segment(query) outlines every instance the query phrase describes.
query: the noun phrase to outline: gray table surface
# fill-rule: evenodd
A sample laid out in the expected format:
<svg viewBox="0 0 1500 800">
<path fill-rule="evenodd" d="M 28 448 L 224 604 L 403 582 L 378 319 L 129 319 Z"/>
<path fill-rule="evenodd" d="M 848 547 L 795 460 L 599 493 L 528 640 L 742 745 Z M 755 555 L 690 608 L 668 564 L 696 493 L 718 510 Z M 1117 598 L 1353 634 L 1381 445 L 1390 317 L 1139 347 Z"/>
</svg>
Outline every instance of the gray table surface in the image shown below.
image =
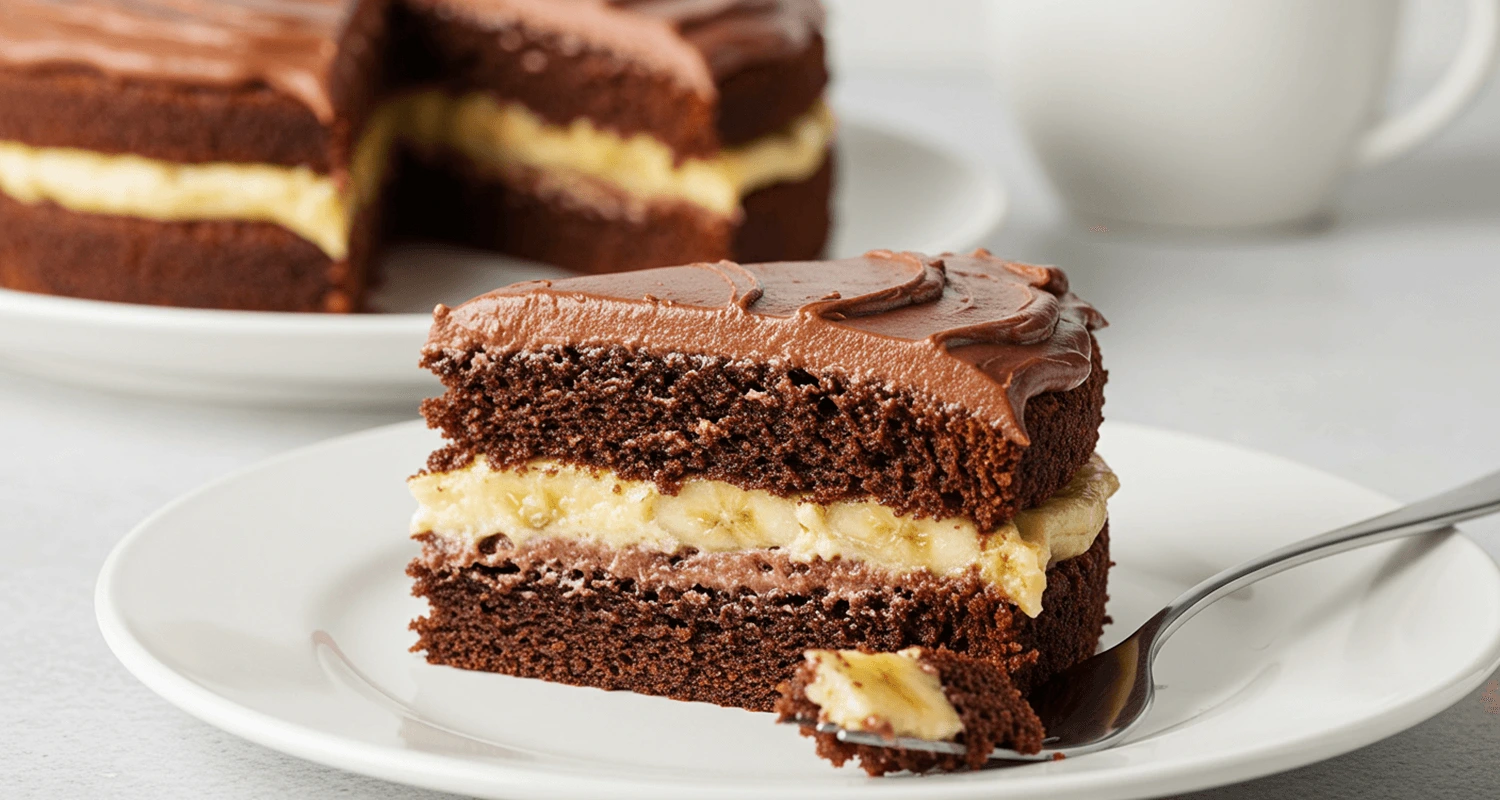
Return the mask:
<svg viewBox="0 0 1500 800">
<path fill-rule="evenodd" d="M 974 77 L 847 75 L 836 91 L 837 105 L 949 143 L 1003 174 L 1013 202 L 1012 218 L 989 242 L 998 254 L 1067 266 L 1078 291 L 1106 311 L 1113 325 L 1102 337 L 1111 374 L 1107 416 L 1221 438 L 1296 459 L 1409 500 L 1500 466 L 1500 177 L 1500 91 L 1493 87 L 1477 108 L 1432 146 L 1405 161 L 1352 181 L 1338 204 L 1338 220 L 1327 230 L 1293 237 L 1179 240 L 1089 230 L 1066 221 L 988 88 Z M 110 655 L 93 623 L 92 592 L 96 570 L 119 537 L 154 508 L 210 479 L 285 449 L 361 428 L 411 418 L 413 413 L 336 413 L 191 406 L 93 393 L 0 374 L 0 732 L 0 796 L 31 798 L 413 798 L 437 795 L 319 767 L 236 739 L 180 713 L 136 682 Z M 1192 795 L 1196 798 L 1472 798 L 1500 796 L 1500 716 L 1475 692 L 1425 724 L 1362 750 L 1293 772 Z M 1491 554 L 1500 554 L 1500 523 L 1467 526 Z"/>
</svg>

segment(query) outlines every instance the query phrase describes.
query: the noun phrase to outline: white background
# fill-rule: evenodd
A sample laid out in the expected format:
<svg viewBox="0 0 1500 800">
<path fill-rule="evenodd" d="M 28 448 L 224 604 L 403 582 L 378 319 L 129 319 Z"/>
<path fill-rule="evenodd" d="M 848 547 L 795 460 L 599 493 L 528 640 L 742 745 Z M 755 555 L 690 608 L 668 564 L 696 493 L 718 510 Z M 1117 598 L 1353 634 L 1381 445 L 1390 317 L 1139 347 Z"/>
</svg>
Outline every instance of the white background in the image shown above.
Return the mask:
<svg viewBox="0 0 1500 800">
<path fill-rule="evenodd" d="M 1409 500 L 1500 467 L 1500 93 L 1493 85 L 1479 106 L 1439 141 L 1406 161 L 1355 180 L 1339 202 L 1339 220 L 1327 231 L 1297 238 L 1167 241 L 1076 229 L 1064 218 L 978 68 L 977 3 L 964 0 L 845 0 L 834 3 L 839 108 L 953 144 L 1002 176 L 1012 194 L 1014 217 L 988 244 L 1004 256 L 1066 265 L 1078 291 L 1101 307 L 1114 325 L 1100 336 L 1111 375 L 1107 416 L 1214 436 L 1291 457 Z M 150 510 L 210 479 L 290 447 L 414 414 L 304 412 L 188 406 L 95 394 L 0 373 L 0 760 L 0 798 L 413 798 L 433 795 L 335 772 L 244 743 L 179 713 L 149 693 L 112 660 L 93 625 L 93 576 L 113 543 Z M 1220 799 L 1306 797 L 1427 800 L 1500 796 L 1500 721 L 1476 692 L 1433 721 L 1349 756 L 1279 776 L 1193 796 Z M 1414 95 L 1439 66 L 1457 31 L 1451 1 L 1423 3 L 1405 48 L 1395 101 Z M 1500 524 L 1488 521 L 1467 528 L 1493 554 L 1500 553 Z"/>
</svg>

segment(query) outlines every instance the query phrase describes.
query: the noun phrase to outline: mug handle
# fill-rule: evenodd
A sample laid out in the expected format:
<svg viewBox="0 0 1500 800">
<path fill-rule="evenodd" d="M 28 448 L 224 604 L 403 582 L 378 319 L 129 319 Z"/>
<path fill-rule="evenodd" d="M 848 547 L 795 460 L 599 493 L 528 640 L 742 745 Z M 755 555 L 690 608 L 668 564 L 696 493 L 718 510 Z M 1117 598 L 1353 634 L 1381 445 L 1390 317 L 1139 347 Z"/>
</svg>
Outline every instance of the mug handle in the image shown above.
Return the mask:
<svg viewBox="0 0 1500 800">
<path fill-rule="evenodd" d="M 1355 155 L 1355 168 L 1362 169 L 1378 166 L 1403 155 L 1433 136 L 1455 119 L 1487 82 L 1492 72 L 1500 46 L 1500 0 L 1468 0 L 1464 38 L 1452 62 L 1431 90 L 1408 110 L 1380 122 L 1360 139 Z"/>
</svg>

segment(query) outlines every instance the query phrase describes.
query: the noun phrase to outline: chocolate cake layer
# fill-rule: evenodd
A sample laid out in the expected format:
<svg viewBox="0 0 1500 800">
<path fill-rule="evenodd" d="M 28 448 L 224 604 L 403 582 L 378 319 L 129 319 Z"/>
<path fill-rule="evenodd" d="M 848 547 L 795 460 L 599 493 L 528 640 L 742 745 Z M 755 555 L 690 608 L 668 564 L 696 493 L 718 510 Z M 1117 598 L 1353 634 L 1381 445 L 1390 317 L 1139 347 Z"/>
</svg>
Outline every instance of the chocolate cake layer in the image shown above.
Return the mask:
<svg viewBox="0 0 1500 800">
<path fill-rule="evenodd" d="M 765 188 L 746 196 L 744 221 L 740 223 L 680 201 L 642 201 L 597 182 L 562 181 L 534 170 L 484 168 L 457 156 L 425 157 L 407 150 L 397 170 L 397 185 L 389 192 L 393 235 L 463 242 L 588 272 L 610 272 L 733 256 L 736 247 L 793 258 L 817 258 L 825 244 L 830 224 L 831 158 L 812 179 Z"/>
<path fill-rule="evenodd" d="M 156 83 L 124 83 L 87 70 L 60 67 L 38 74 L 0 68 L 0 139 L 40 146 L 75 148 L 110 154 L 129 153 L 179 163 L 232 162 L 303 166 L 325 173 L 333 168 L 333 129 L 322 124 L 308 108 L 294 100 L 265 87 L 231 91 L 190 89 Z"/>
<path fill-rule="evenodd" d="M 23 67 L 82 64 L 117 78 L 168 82 L 182 85 L 231 89 L 262 83 L 302 102 L 326 123 L 335 118 L 339 89 L 335 66 L 345 32 L 361 5 L 383 7 L 386 0 L 291 0 L 269 3 L 258 0 L 8 0 L 0 9 L 0 63 Z"/>
<path fill-rule="evenodd" d="M 1032 397 L 1025 410 L 1030 446 L 1022 446 L 968 412 L 882 382 L 725 357 L 654 353 L 604 346 L 579 348 L 547 347 L 517 352 L 429 353 L 424 363 L 442 379 L 448 392 L 422 406 L 430 425 L 441 429 L 451 444 L 433 455 L 427 467 L 434 472 L 457 468 L 482 453 L 493 467 L 517 466 L 538 456 L 609 469 L 627 479 L 653 481 L 670 493 L 688 477 L 701 477 L 784 496 L 803 495 L 817 504 L 868 497 L 901 513 L 931 518 L 967 517 L 986 531 L 1052 495 L 1087 461 L 1096 444 L 1106 376 L 1094 347 L 1093 367 L 1081 387 Z"/>
<path fill-rule="evenodd" d="M 835 176 L 835 155 L 831 150 L 821 169 L 808 180 L 780 183 L 751 192 L 742 199 L 742 215 L 734 234 L 729 259 L 743 263 L 817 259 L 824 255 L 832 223 L 832 193 Z"/>
<path fill-rule="evenodd" d="M 622 274 L 514 284 L 473 299 L 456 308 L 438 306 L 424 355 L 430 364 L 483 350 L 490 356 L 551 346 L 583 348 L 632 347 L 787 365 L 811 372 L 835 372 L 922 394 L 943 405 L 958 407 L 1023 447 L 1028 443 L 1024 417 L 1026 402 L 1039 393 L 1074 389 L 1090 377 L 1094 329 L 1105 326 L 1103 316 L 1072 293 L 1061 269 L 1008 262 L 980 249 L 969 255 L 878 251 L 836 261 L 757 264 L 701 263 Z"/>
<path fill-rule="evenodd" d="M 204 0 L 122 2 L 118 0 L 15 0 L 0 5 L 0 139 L 40 146 L 77 148 L 106 153 L 129 153 L 181 163 L 216 161 L 306 166 L 322 173 L 342 168 L 381 87 L 388 0 L 302 0 L 276 4 Z"/>
<path fill-rule="evenodd" d="M 373 209 L 356 216 L 349 257 L 335 262 L 315 245 L 280 226 L 268 223 L 227 221 L 161 222 L 147 219 L 76 213 L 49 203 L 25 204 L 0 194 L 0 286 L 25 291 L 109 301 L 206 308 L 338 312 L 354 311 L 363 294 L 368 262 L 378 234 L 378 215 Z"/>
<path fill-rule="evenodd" d="M 521 17 L 508 24 L 496 21 L 493 28 L 455 10 L 455 0 L 413 0 L 401 10 L 396 27 L 404 42 L 396 63 L 407 65 L 405 80 L 419 84 L 437 81 L 458 91 L 484 89 L 499 97 L 520 101 L 553 124 L 565 125 L 580 116 L 625 135 L 641 133 L 653 136 L 684 155 L 711 155 L 718 150 L 714 127 L 715 97 L 676 80 L 673 76 L 624 59 L 611 50 L 590 43 L 579 37 L 531 27 Z"/>
<path fill-rule="evenodd" d="M 954 741 L 967 747 L 963 756 L 891 747 L 878 747 L 841 742 L 834 733 L 820 733 L 808 726 L 801 727 L 801 734 L 815 739 L 817 754 L 838 766 L 855 759 L 871 777 L 905 771 L 918 773 L 980 769 L 987 763 L 989 755 L 997 746 L 1028 754 L 1040 751 L 1044 736 L 1043 724 L 1004 670 L 986 661 L 941 648 L 922 651 L 918 662 L 935 675 L 964 728 Z M 823 710 L 808 698 L 807 689 L 815 681 L 816 667 L 811 661 L 800 664 L 791 680 L 778 687 L 781 695 L 775 706 L 780 720 L 818 720 Z"/>
<path fill-rule="evenodd" d="M 540 2 L 533 0 L 408 0 L 397 6 L 398 56 L 405 82 L 438 82 L 459 90 L 479 89 L 522 102 L 551 122 L 564 125 L 579 117 L 623 134 L 647 134 L 662 141 L 683 156 L 712 156 L 720 146 L 742 143 L 780 129 L 817 102 L 827 81 L 821 35 L 822 9 L 812 0 L 770 0 L 759 3 L 663 0 Z"/>
<path fill-rule="evenodd" d="M 780 129 L 817 102 L 827 82 L 821 34 L 822 10 L 814 0 L 772 0 L 768 2 L 651 0 L 609 3 L 586 0 L 404 0 L 396 3 L 391 53 L 386 47 L 389 0 L 297 0 L 269 5 L 238 0 L 17 0 L 0 6 L 0 140 L 139 155 L 186 163 L 221 160 L 330 168 L 328 147 L 347 148 L 383 87 L 387 62 L 402 82 L 438 83 L 459 89 L 482 89 L 520 101 L 559 125 L 583 117 L 625 133 L 648 133 L 685 154 L 706 155 Z"/>
<path fill-rule="evenodd" d="M 910 646 L 945 647 L 1002 665 L 1022 692 L 1093 652 L 1103 628 L 1109 558 L 1107 528 L 1085 554 L 1049 568 L 1043 615 L 1026 617 L 978 580 L 939 580 L 922 571 L 896 577 L 847 561 L 793 562 L 770 551 L 705 555 L 613 551 L 573 542 L 551 541 L 513 550 L 496 540 L 481 563 L 451 562 L 431 543 L 409 567 L 415 595 L 429 600 L 430 614 L 411 623 L 420 638 L 414 647 L 436 664 L 767 711 L 774 707 L 779 682 L 790 678 L 807 648 L 897 650 Z"/>
<path fill-rule="evenodd" d="M 828 83 L 824 40 L 821 34 L 813 33 L 807 46 L 794 56 L 753 64 L 718 80 L 719 99 L 716 126 L 721 146 L 731 146 L 745 143 L 782 128 L 817 102 L 823 95 Z"/>
</svg>

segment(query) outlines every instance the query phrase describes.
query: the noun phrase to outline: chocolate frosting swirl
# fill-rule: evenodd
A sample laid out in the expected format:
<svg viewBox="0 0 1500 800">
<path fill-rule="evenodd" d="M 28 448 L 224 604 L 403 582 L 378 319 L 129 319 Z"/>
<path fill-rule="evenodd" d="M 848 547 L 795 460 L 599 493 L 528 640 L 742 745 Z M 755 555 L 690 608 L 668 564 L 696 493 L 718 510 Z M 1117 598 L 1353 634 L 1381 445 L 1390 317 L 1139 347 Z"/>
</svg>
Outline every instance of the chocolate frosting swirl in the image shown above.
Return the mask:
<svg viewBox="0 0 1500 800">
<path fill-rule="evenodd" d="M 324 123 L 332 120 L 335 112 L 329 82 L 340 40 L 357 3 L 352 0 L 3 0 L 0 4 L 0 65 L 25 68 L 84 65 L 117 77 L 168 81 L 190 85 L 230 88 L 263 84 L 300 100 Z"/>
<path fill-rule="evenodd" d="M 1061 269 L 1006 262 L 980 249 L 970 255 L 873 252 L 847 260 L 743 265 L 724 262 L 518 284 L 483 295 L 453 309 L 438 305 L 425 355 L 461 354 L 478 348 L 506 352 L 550 346 L 619 346 L 659 353 L 674 352 L 781 362 L 816 372 L 832 371 L 916 391 L 961 408 L 998 427 L 1015 442 L 1029 444 L 1023 423 L 1026 403 L 1039 393 L 1072 389 L 1087 380 L 1092 366 L 1092 331 L 1107 324 L 1094 308 L 1072 294 Z"/>
</svg>

